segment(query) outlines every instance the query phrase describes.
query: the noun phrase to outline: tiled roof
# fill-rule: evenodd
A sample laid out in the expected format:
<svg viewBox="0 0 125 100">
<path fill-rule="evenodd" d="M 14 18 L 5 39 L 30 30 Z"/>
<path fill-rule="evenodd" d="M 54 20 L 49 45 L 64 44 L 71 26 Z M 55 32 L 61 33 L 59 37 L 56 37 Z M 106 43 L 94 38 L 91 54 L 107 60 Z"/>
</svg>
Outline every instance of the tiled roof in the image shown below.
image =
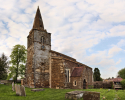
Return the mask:
<svg viewBox="0 0 125 100">
<path fill-rule="evenodd" d="M 71 77 L 80 77 L 81 76 L 83 71 L 83 67 L 75 67 L 71 75 Z"/>
<path fill-rule="evenodd" d="M 119 78 L 114 78 L 113 81 L 115 82 L 119 82 L 123 80 L 120 76 Z"/>
<path fill-rule="evenodd" d="M 111 81 L 115 82 L 119 82 L 123 80 L 121 77 L 116 77 L 118 78 L 108 79 L 104 79 L 104 83 L 106 80 L 107 82 Z"/>
</svg>

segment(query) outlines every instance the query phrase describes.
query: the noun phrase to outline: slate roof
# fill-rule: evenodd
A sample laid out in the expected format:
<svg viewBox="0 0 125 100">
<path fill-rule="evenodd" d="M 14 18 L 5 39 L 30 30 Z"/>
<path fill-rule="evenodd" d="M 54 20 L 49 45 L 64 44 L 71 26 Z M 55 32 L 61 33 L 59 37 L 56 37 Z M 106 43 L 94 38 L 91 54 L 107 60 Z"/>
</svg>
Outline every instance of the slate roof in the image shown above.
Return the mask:
<svg viewBox="0 0 125 100">
<path fill-rule="evenodd" d="M 40 28 L 44 29 L 44 27 L 41 15 L 39 7 L 38 6 L 37 10 L 34 21 L 33 28 L 34 29 L 42 29 Z"/>
<path fill-rule="evenodd" d="M 71 75 L 71 77 L 80 77 L 81 76 L 83 71 L 83 67 L 75 67 Z"/>
</svg>

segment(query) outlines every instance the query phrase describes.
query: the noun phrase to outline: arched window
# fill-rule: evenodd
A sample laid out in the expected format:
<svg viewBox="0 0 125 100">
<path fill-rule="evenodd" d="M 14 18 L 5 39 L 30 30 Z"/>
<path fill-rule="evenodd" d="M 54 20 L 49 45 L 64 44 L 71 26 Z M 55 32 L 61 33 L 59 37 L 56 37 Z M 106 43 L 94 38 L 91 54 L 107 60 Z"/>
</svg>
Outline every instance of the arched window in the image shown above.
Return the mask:
<svg viewBox="0 0 125 100">
<path fill-rule="evenodd" d="M 75 84 L 76 86 L 76 82 L 75 80 Z"/>
<path fill-rule="evenodd" d="M 77 82 L 76 80 L 73 82 L 73 86 L 77 86 Z"/>
</svg>

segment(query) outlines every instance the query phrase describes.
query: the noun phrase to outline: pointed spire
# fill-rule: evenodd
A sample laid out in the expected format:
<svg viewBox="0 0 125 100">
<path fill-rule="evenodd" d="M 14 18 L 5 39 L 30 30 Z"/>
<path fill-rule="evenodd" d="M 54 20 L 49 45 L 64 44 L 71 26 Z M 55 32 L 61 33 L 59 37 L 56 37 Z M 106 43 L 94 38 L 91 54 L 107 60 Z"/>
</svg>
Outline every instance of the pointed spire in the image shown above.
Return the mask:
<svg viewBox="0 0 125 100">
<path fill-rule="evenodd" d="M 44 30 L 44 27 L 41 15 L 39 8 L 39 6 L 38 6 L 36 14 L 34 20 L 33 29 Z"/>
</svg>

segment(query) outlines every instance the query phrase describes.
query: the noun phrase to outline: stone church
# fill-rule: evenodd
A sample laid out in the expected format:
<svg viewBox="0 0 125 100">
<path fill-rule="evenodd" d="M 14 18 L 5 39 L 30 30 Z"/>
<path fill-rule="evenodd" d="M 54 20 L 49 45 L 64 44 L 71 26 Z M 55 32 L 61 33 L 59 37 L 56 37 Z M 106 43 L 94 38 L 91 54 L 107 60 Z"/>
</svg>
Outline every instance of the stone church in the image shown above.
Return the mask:
<svg viewBox="0 0 125 100">
<path fill-rule="evenodd" d="M 89 85 L 92 85 L 92 76 L 93 78 L 92 68 L 86 65 L 76 61 L 77 60 L 73 58 L 63 54 L 56 51 L 51 50 L 51 33 L 49 33 L 45 30 L 39 7 L 38 7 L 34 20 L 33 26 L 27 38 L 27 62 L 25 70 L 25 77 L 23 81 L 23 84 L 28 87 L 33 88 L 46 88 L 46 87 L 50 88 L 63 89 L 67 88 L 76 89 L 84 89 L 88 88 Z"/>
</svg>

